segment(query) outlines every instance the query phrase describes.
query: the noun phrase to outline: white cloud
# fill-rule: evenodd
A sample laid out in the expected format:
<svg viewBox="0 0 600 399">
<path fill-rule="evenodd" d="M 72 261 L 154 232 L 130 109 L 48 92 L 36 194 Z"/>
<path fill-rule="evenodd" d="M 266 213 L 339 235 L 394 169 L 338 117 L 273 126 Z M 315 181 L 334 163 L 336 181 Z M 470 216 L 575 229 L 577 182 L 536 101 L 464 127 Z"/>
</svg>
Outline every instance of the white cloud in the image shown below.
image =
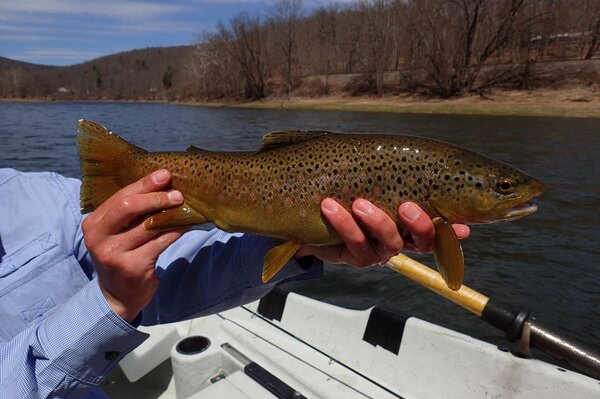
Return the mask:
<svg viewBox="0 0 600 399">
<path fill-rule="evenodd" d="M 11 3 L 0 2 L 0 41 L 25 40 L 29 36 L 33 40 L 40 38 L 50 39 L 81 40 L 82 36 L 93 37 L 117 36 L 125 34 L 149 32 L 177 32 L 187 34 L 192 34 L 197 31 L 197 27 L 190 24 L 183 24 L 172 16 L 164 15 L 162 9 L 168 9 L 172 13 L 179 12 L 184 9 L 162 4 L 151 4 L 116 2 L 119 6 L 126 5 L 128 12 L 124 8 L 110 7 L 111 1 L 97 3 L 103 5 L 94 11 L 86 6 L 84 11 L 88 15 L 97 15 L 88 19 L 75 15 L 83 11 L 81 6 L 87 1 L 59 0 L 54 0 L 46 2 L 35 2 L 26 0 L 21 2 Z M 66 7 L 72 3 L 80 6 Z M 136 17 L 134 22 L 125 20 Z"/>
<path fill-rule="evenodd" d="M 91 51 L 82 51 L 60 48 L 44 48 L 42 49 L 32 49 L 14 54 L 9 54 L 5 56 L 12 59 L 17 59 L 27 61 L 36 61 L 40 59 L 51 59 L 56 61 L 60 60 L 63 63 L 68 63 L 73 60 L 92 59 L 106 55 Z"/>
<path fill-rule="evenodd" d="M 9 35 L 4 34 L 0 35 L 0 42 L 5 41 L 3 42 L 25 41 L 23 42 L 32 41 L 36 41 L 51 40 L 47 36 L 31 34 L 12 33 Z"/>
<path fill-rule="evenodd" d="M 169 4 L 146 1 L 130 1 L 108 0 L 101 1 L 85 0 L 47 0 L 43 1 L 35 0 L 21 0 L 17 1 L 6 1 L 0 2 L 0 13 L 5 15 L 26 14 L 77 14 L 95 16 L 100 16 L 124 19 L 138 19 L 162 17 L 168 14 L 181 13 L 189 10 L 189 6 L 178 4 Z"/>
<path fill-rule="evenodd" d="M 29 50 L 23 53 L 29 57 L 42 57 L 49 56 L 61 58 L 90 57 L 95 57 L 99 56 L 99 53 L 90 51 L 81 51 L 69 49 L 61 48 L 45 48 L 41 49 L 35 49 Z"/>
</svg>

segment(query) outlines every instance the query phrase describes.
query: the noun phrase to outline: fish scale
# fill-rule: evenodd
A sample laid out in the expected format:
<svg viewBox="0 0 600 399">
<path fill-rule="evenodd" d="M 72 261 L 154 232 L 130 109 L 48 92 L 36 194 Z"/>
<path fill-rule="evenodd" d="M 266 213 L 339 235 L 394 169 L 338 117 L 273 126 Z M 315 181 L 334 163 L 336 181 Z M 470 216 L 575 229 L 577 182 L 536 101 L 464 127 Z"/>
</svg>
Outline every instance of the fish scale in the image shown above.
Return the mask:
<svg viewBox="0 0 600 399">
<path fill-rule="evenodd" d="M 275 132 L 265 135 L 263 147 L 257 152 L 213 152 L 193 147 L 184 152 L 148 152 L 132 145 L 98 124 L 81 120 L 78 139 L 83 172 L 82 197 L 82 212 L 92 211 L 117 190 L 160 168 L 167 168 L 172 174 L 171 187 L 184 193 L 184 206 L 149 217 L 145 225 L 153 229 L 165 229 L 211 221 L 224 230 L 259 234 L 280 239 L 285 243 L 267 254 L 263 279 L 267 280 L 289 260 L 302 244 L 324 245 L 339 244 L 342 240 L 326 221 L 320 211 L 320 202 L 327 197 L 334 198 L 349 211 L 355 198 L 364 198 L 378 206 L 400 225 L 397 210 L 400 204 L 407 201 L 416 202 L 434 221 L 436 232 L 434 251 L 437 265 L 450 287 L 457 290 L 462 282 L 462 250 L 451 227 L 452 223 L 488 223 L 518 219 L 538 209 L 528 201 L 545 191 L 544 183 L 508 165 L 455 145 L 421 137 L 394 135 L 341 134 L 318 131 Z"/>
</svg>

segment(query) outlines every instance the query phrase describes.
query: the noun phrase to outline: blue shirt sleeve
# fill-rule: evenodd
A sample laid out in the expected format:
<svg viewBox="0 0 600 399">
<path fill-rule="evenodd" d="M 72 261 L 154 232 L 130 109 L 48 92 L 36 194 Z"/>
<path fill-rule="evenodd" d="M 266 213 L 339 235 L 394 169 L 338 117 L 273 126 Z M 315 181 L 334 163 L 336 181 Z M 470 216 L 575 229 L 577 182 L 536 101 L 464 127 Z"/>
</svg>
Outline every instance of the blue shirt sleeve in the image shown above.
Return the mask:
<svg viewBox="0 0 600 399">
<path fill-rule="evenodd" d="M 0 398 L 81 397 L 100 392 L 97 385 L 122 357 L 145 340 L 147 336 L 126 323 L 110 309 L 95 280 L 90 280 L 74 256 L 78 230 L 81 222 L 78 201 L 79 182 L 49 173 L 22 174 L 13 170 L 0 169 L 0 321 Z"/>
<path fill-rule="evenodd" d="M 0 368 L 0 397 L 37 397 L 41 398 L 54 397 L 80 397 L 94 390 L 104 379 L 107 373 L 128 353 L 144 341 L 149 336 L 137 330 L 125 322 L 112 311 L 104 299 L 96 280 L 93 280 L 40 323 L 25 330 L 9 341 L 0 344 L 0 357 L 2 361 Z"/>
<path fill-rule="evenodd" d="M 26 174 L 7 169 L 0 169 L 0 321 L 0 393 L 0 397 L 79 397 L 99 392 L 97 386 L 120 359 L 146 339 L 145 335 L 124 321 L 110 309 L 97 283 L 94 263 L 84 243 L 79 210 L 79 181 L 48 173 Z M 143 310 L 141 320 L 146 325 L 175 321 L 213 313 L 255 300 L 269 292 L 277 282 L 288 279 L 314 278 L 321 275 L 323 268 L 321 261 L 313 260 L 303 267 L 291 260 L 268 285 L 261 282 L 263 255 L 277 243 L 269 238 L 238 234 L 229 234 L 216 229 L 211 231 L 192 231 L 186 234 L 164 252 L 156 263 L 160 282 L 157 292 L 149 306 Z"/>
<path fill-rule="evenodd" d="M 172 322 L 214 313 L 254 301 L 265 295 L 283 280 L 304 279 L 320 277 L 323 272 L 322 262 L 312 258 L 307 259 L 307 265 L 300 265 L 293 259 L 266 284 L 262 283 L 262 272 L 264 256 L 271 249 L 279 243 L 273 239 L 251 235 L 237 234 L 229 234 L 217 229 L 209 231 L 190 231 L 168 248 L 159 258 L 157 265 L 157 272 L 160 278 L 158 290 L 149 306 L 142 313 L 142 324 L 147 325 Z"/>
</svg>

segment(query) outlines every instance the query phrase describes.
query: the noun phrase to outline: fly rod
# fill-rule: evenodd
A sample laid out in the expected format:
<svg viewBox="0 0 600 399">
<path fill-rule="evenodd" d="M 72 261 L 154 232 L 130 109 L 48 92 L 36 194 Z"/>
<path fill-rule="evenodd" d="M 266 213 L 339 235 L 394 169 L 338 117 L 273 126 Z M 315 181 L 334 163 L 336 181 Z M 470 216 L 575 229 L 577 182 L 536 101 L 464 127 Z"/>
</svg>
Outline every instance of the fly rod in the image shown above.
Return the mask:
<svg viewBox="0 0 600 399">
<path fill-rule="evenodd" d="M 501 302 L 492 299 L 464 285 L 456 292 L 447 287 L 441 275 L 436 271 L 404 255 L 400 254 L 390 259 L 385 266 L 420 284 L 472 312 L 491 325 L 505 332 L 508 342 L 514 342 L 519 341 L 519 353 L 524 356 L 530 357 L 529 347 L 533 346 L 553 357 L 568 364 L 575 369 L 593 378 L 600 379 L 600 354 L 596 351 L 543 325 L 531 315 L 531 311 L 524 309 L 515 310 L 511 307 Z"/>
</svg>

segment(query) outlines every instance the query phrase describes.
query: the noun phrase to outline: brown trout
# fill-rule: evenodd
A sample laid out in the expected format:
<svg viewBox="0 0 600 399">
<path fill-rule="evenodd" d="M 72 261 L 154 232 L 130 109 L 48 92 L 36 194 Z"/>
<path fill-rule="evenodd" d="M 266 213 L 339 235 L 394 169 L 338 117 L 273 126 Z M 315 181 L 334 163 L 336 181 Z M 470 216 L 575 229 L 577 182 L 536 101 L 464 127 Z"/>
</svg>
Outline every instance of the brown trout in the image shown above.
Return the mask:
<svg viewBox="0 0 600 399">
<path fill-rule="evenodd" d="M 348 210 L 355 198 L 365 198 L 383 210 L 399 224 L 397 209 L 402 202 L 411 201 L 416 203 L 433 219 L 436 230 L 434 254 L 438 269 L 451 289 L 458 290 L 463 282 L 464 264 L 462 249 L 450 223 L 480 224 L 514 220 L 535 212 L 538 206 L 530 200 L 544 192 L 546 188 L 542 182 L 510 166 L 461 147 L 426 138 L 395 135 L 342 134 L 320 131 L 293 131 L 268 133 L 263 138 L 263 147 L 255 152 L 213 152 L 190 146 L 185 152 L 148 152 L 127 142 L 100 125 L 90 121 L 80 120 L 78 124 L 78 142 L 83 175 L 81 190 L 82 213 L 93 211 L 107 198 L 123 187 L 160 168 L 167 168 L 172 174 L 171 187 L 183 193 L 185 202 L 182 206 L 151 215 L 144 222 L 147 229 L 164 229 L 212 222 L 224 231 L 253 233 L 281 239 L 282 243 L 266 254 L 263 272 L 263 282 L 270 280 L 303 244 L 328 245 L 342 243 L 341 239 L 325 220 L 320 210 L 320 202 L 327 197 L 332 197 Z"/>
</svg>

